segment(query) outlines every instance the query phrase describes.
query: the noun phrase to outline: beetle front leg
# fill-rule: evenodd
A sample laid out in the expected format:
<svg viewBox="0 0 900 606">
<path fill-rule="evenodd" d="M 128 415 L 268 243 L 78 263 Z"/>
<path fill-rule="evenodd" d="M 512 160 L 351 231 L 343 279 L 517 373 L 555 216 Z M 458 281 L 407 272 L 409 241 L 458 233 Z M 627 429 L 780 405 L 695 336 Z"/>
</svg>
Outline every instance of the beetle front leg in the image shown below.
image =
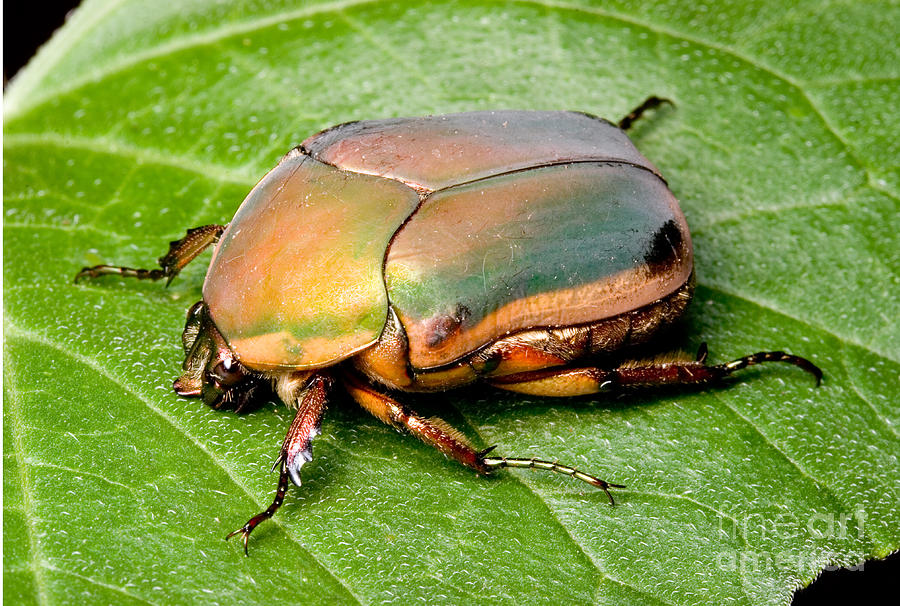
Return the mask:
<svg viewBox="0 0 900 606">
<path fill-rule="evenodd" d="M 280 396 L 286 390 L 290 393 L 287 402 L 297 402 L 297 411 L 283 442 L 280 453 L 273 467 L 279 468 L 279 481 L 275 496 L 268 508 L 249 519 L 242 527 L 228 534 L 226 540 L 238 534 L 242 535 L 245 555 L 248 555 L 248 544 L 250 533 L 262 522 L 272 517 L 282 505 L 289 485 L 289 479 L 297 486 L 301 485 L 300 470 L 304 464 L 312 460 L 311 440 L 320 433 L 320 423 L 327 401 L 327 392 L 332 380 L 324 373 L 316 374 L 311 377 L 304 370 L 297 373 L 290 373 L 280 378 L 278 389 Z"/>
<path fill-rule="evenodd" d="M 615 368 L 585 367 L 564 367 L 524 372 L 488 379 L 489 383 L 499 388 L 524 394 L 553 397 L 567 397 L 592 394 L 619 388 L 640 387 L 653 387 L 673 385 L 702 385 L 722 379 L 745 367 L 767 362 L 785 362 L 797 366 L 815 376 L 818 385 L 822 377 L 822 371 L 807 359 L 779 351 L 755 353 L 724 364 L 706 365 L 707 348 L 705 343 L 700 346 L 696 359 L 674 356 L 627 362 Z"/>
<path fill-rule="evenodd" d="M 118 275 L 122 277 L 132 277 L 138 279 L 158 280 L 165 277 L 167 286 L 181 270 L 209 246 L 217 241 L 222 234 L 226 226 L 211 224 L 187 230 L 186 236 L 182 239 L 170 242 L 169 251 L 157 260 L 161 268 L 152 270 L 131 268 L 122 266 L 100 265 L 84 268 L 73 278 L 76 282 L 80 279 L 87 277 L 94 278 L 105 275 Z"/>
<path fill-rule="evenodd" d="M 447 456 L 480 473 L 487 473 L 498 468 L 521 468 L 540 469 L 563 474 L 585 482 L 604 491 L 612 504 L 615 504 L 608 488 L 624 488 L 624 485 L 610 483 L 570 466 L 551 461 L 534 458 L 514 458 L 494 456 L 485 456 L 493 451 L 495 446 L 480 451 L 471 446 L 459 432 L 440 419 L 423 417 L 392 398 L 380 392 L 360 379 L 354 374 L 348 372 L 344 378 L 344 385 L 350 395 L 366 410 L 380 420 L 399 429 L 405 429 L 424 442 L 436 448 Z"/>
</svg>

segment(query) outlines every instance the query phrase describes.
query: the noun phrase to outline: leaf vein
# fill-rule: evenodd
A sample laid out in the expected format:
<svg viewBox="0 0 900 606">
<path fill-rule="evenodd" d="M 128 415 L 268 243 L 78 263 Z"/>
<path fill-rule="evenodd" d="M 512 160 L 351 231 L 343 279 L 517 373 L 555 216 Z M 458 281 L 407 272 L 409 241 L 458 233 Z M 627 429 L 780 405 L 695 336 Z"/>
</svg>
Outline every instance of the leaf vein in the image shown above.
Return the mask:
<svg viewBox="0 0 900 606">
<path fill-rule="evenodd" d="M 813 320 L 793 315 L 779 308 L 771 302 L 765 302 L 758 301 L 746 295 L 731 290 L 721 285 L 714 285 L 704 282 L 702 288 L 757 306 L 762 309 L 771 311 L 811 329 L 824 333 L 840 342 L 861 348 L 885 360 L 896 363 L 900 362 L 884 352 L 878 351 L 873 344 L 863 344 L 847 336 L 841 335 L 829 328 Z"/>
<path fill-rule="evenodd" d="M 599 576 L 613 582 L 629 588 L 638 593 L 647 596 L 668 606 L 677 606 L 672 603 L 664 600 L 659 596 L 649 593 L 645 590 L 615 577 L 606 570 L 603 564 L 586 551 L 585 546 L 575 539 L 570 530 L 531 484 L 524 481 L 517 473 L 509 473 L 512 477 L 526 489 L 546 510 L 550 516 L 569 539 L 572 545 L 576 547 L 593 566 Z M 478 435 L 482 443 L 486 443 L 484 437 L 477 427 L 458 407 L 454 406 L 469 428 Z"/>
<path fill-rule="evenodd" d="M 795 459 L 791 457 L 780 447 L 755 423 L 745 415 L 740 412 L 725 399 L 718 394 L 713 395 L 721 405 L 749 427 L 784 460 L 798 472 L 802 476 L 827 493 L 831 500 L 836 504 L 845 512 L 853 511 L 838 497 L 836 492 L 826 483 L 816 478 L 804 469 Z"/>
<path fill-rule="evenodd" d="M 128 591 L 123 587 L 103 582 L 94 578 L 76 573 L 76 572 L 59 568 L 46 563 L 41 566 L 47 570 L 75 578 L 96 586 L 111 590 L 138 601 L 147 604 L 155 604 L 155 603 Z"/>
<path fill-rule="evenodd" d="M 7 353 L 8 349 L 4 346 L 5 385 L 7 394 L 8 408 L 13 427 L 13 435 L 12 444 L 17 463 L 18 477 L 22 492 L 21 510 L 26 521 L 26 530 L 29 542 L 29 551 L 37 593 L 38 602 L 42 604 L 49 604 L 46 580 L 40 569 L 35 567 L 43 558 L 40 542 L 38 541 L 35 526 L 36 515 L 31 480 L 26 459 L 25 448 L 22 437 L 22 428 L 24 421 L 20 407 L 21 403 L 15 390 L 16 377 L 15 364 Z"/>
<path fill-rule="evenodd" d="M 87 366 L 139 400 L 146 408 L 168 423 L 204 454 L 228 476 L 230 480 L 248 496 L 257 506 L 263 507 L 257 498 L 241 480 L 234 470 L 207 448 L 202 442 L 179 426 L 173 418 L 155 405 L 150 399 L 145 397 L 130 385 L 104 367 L 91 357 L 77 352 L 50 339 L 44 335 L 20 327 L 7 320 L 6 331 L 7 336 L 33 342 L 55 350 Z M 326 572 L 359 604 L 365 603 L 337 575 L 323 564 L 316 555 L 305 548 L 284 525 L 280 520 L 274 517 L 271 521 L 283 531 L 285 535 L 313 560 Z"/>
<path fill-rule="evenodd" d="M 850 387 L 859 400 L 863 402 L 884 425 L 889 432 L 896 438 L 900 438 L 900 434 L 887 417 L 883 415 L 867 397 L 860 391 L 852 373 L 850 371 L 847 365 L 846 356 L 840 356 L 841 364 L 844 369 L 847 380 Z"/>
<path fill-rule="evenodd" d="M 38 467 L 42 468 L 55 469 L 71 473 L 75 475 L 93 477 L 101 480 L 109 484 L 123 488 L 132 494 L 136 496 L 137 492 L 135 488 L 105 477 L 97 473 L 85 470 L 72 468 L 67 466 L 57 464 L 33 459 L 29 459 L 28 463 L 33 467 Z"/>
<path fill-rule="evenodd" d="M 43 95 L 32 94 L 30 98 L 32 103 L 28 106 L 13 105 L 5 117 L 7 122 L 18 115 L 47 103 L 53 98 L 72 93 L 80 88 L 124 71 L 141 63 L 188 49 L 211 45 L 233 36 L 243 35 L 281 23 L 307 18 L 315 15 L 339 11 L 345 8 L 373 3 L 378 0 L 342 0 L 336 2 L 314 6 L 276 12 L 267 16 L 236 23 L 230 23 L 203 33 L 185 36 L 159 45 L 148 50 L 127 55 L 112 63 L 72 79 L 68 84 Z"/>
<path fill-rule="evenodd" d="M 394 61 L 401 65 L 405 68 L 405 73 L 413 75 L 424 87 L 417 89 L 417 94 L 421 95 L 424 92 L 433 94 L 441 89 L 428 75 L 420 70 L 417 65 L 410 62 L 403 55 L 398 53 L 389 45 L 383 43 L 375 34 L 371 28 L 366 26 L 357 20 L 347 15 L 346 10 L 342 10 L 338 13 L 346 23 L 361 34 L 363 38 L 375 48 L 381 51 L 387 55 Z"/>
<path fill-rule="evenodd" d="M 70 149 L 78 149 L 106 155 L 114 155 L 130 158 L 139 163 L 145 163 L 193 172 L 208 178 L 224 182 L 250 186 L 259 178 L 248 166 L 232 168 L 204 162 L 195 158 L 179 156 L 167 152 L 135 147 L 129 144 L 103 137 L 90 138 L 65 135 L 54 133 L 39 133 L 37 134 L 11 134 L 4 137 L 4 145 L 18 146 L 46 145 Z"/>
<path fill-rule="evenodd" d="M 594 7 L 581 6 L 548 0 L 515 0 L 520 3 L 556 8 L 562 10 L 585 13 L 620 21 L 636 27 L 641 27 L 658 35 L 665 35 L 727 54 L 768 74 L 772 77 L 783 82 L 796 90 L 798 95 L 803 98 L 812 110 L 818 117 L 825 128 L 844 148 L 846 152 L 860 170 L 871 176 L 870 167 L 857 155 L 856 150 L 845 141 L 832 126 L 822 111 L 813 101 L 798 81 L 761 60 L 747 55 L 735 48 L 657 24 L 653 24 L 634 17 Z"/>
</svg>

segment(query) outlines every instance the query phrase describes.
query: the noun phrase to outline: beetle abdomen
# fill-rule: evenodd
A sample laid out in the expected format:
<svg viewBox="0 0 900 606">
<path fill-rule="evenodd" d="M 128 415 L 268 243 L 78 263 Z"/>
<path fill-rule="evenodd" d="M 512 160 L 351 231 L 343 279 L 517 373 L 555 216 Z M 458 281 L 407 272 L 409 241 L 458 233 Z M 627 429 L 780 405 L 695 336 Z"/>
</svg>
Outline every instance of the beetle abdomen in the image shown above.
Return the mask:
<svg viewBox="0 0 900 606">
<path fill-rule="evenodd" d="M 608 162 L 576 162 L 519 171 L 445 189 L 431 195 L 395 237 L 388 252 L 385 274 L 389 297 L 408 335 L 410 364 L 424 370 L 449 363 L 505 335 L 535 327 L 558 327 L 597 321 L 643 307 L 677 290 L 687 282 L 692 270 L 692 251 L 686 223 L 675 199 L 662 180 L 647 169 L 628 164 Z"/>
</svg>

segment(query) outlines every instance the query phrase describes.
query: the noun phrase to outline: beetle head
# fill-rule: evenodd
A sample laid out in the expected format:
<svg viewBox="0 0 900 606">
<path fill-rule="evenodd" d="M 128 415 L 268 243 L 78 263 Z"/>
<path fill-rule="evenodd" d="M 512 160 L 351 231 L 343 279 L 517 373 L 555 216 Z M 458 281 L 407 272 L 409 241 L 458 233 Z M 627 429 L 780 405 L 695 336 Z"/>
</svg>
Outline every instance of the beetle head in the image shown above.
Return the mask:
<svg viewBox="0 0 900 606">
<path fill-rule="evenodd" d="M 260 374 L 245 367 L 239 362 L 210 318 L 204 303 L 200 301 L 189 309 L 182 338 L 185 355 L 182 375 L 174 382 L 173 387 L 177 394 L 186 397 L 202 397 L 205 403 L 214 408 L 244 412 L 254 409 L 265 400 L 268 383 Z"/>
</svg>

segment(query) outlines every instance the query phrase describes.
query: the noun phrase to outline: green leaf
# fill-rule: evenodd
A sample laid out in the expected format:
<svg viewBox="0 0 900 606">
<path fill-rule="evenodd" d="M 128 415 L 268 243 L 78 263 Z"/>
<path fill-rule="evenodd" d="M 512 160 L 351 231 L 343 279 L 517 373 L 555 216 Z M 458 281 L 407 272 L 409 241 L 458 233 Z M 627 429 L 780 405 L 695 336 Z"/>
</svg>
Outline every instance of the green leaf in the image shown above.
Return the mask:
<svg viewBox="0 0 900 606">
<path fill-rule="evenodd" d="M 829 564 L 853 565 L 900 549 L 900 328 L 900 224 L 899 5 L 895 2 L 641 2 L 639 12 L 628 2 L 395 3 L 88 0 L 10 86 L 4 99 L 4 601 L 11 603 L 270 603 L 277 598 L 306 603 L 444 602 L 457 603 L 706 603 L 783 604 Z M 254 533 L 249 560 L 222 537 L 269 503 L 276 480 L 269 467 L 291 416 L 275 404 L 248 415 L 220 413 L 170 391 L 181 362 L 179 336 L 186 308 L 200 297 L 204 261 L 191 265 L 171 286 L 110 279 L 71 283 L 79 268 L 102 261 L 147 267 L 189 226 L 227 221 L 251 186 L 285 151 L 319 129 L 347 120 L 497 108 L 576 109 L 618 118 L 651 93 L 676 101 L 637 125 L 633 138 L 668 178 L 693 228 L 699 287 L 685 325 L 666 346 L 692 349 L 707 340 L 714 362 L 780 347 L 811 358 L 826 371 L 821 388 L 796 368 L 777 365 L 748 370 L 736 381 L 701 392 L 638 393 L 616 398 L 529 399 L 480 388 L 412 399 L 414 406 L 458 426 L 476 442 L 508 455 L 553 457 L 627 486 L 611 509 L 603 494 L 562 476 L 515 471 L 481 479 L 410 437 L 396 433 L 339 397 L 331 405 L 301 489 L 292 488 L 281 512 Z"/>
</svg>

